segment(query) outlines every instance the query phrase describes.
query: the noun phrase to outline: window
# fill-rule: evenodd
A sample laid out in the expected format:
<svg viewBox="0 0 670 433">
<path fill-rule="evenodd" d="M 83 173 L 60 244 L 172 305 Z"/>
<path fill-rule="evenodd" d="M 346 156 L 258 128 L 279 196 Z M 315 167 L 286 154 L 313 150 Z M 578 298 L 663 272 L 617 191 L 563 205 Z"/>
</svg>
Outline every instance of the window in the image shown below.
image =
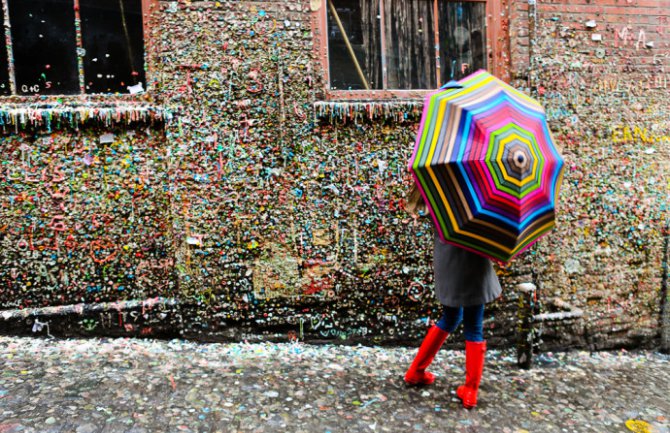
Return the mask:
<svg viewBox="0 0 670 433">
<path fill-rule="evenodd" d="M 3 14 L 10 24 L 7 48 L 0 56 L 0 91 L 4 94 L 29 95 L 63 95 L 105 93 L 136 93 L 142 90 L 145 79 L 142 0 L 2 0 Z"/>
<path fill-rule="evenodd" d="M 487 68 L 487 1 L 409 0 L 325 0 L 327 5 L 327 34 L 329 61 L 330 88 L 334 90 L 387 89 L 434 89 L 453 79 L 458 79 L 476 70 Z"/>
</svg>

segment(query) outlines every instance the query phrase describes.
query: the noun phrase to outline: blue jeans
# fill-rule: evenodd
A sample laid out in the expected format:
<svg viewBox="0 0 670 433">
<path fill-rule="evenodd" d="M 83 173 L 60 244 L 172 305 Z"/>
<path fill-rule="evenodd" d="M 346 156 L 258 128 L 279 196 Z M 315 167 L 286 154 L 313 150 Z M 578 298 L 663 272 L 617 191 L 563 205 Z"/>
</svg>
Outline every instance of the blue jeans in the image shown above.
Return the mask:
<svg viewBox="0 0 670 433">
<path fill-rule="evenodd" d="M 441 318 L 435 325 L 445 332 L 453 333 L 462 320 L 464 327 L 464 333 L 466 341 L 477 342 L 484 342 L 483 330 L 484 304 L 466 307 L 453 307 L 443 306 L 443 313 Z"/>
</svg>

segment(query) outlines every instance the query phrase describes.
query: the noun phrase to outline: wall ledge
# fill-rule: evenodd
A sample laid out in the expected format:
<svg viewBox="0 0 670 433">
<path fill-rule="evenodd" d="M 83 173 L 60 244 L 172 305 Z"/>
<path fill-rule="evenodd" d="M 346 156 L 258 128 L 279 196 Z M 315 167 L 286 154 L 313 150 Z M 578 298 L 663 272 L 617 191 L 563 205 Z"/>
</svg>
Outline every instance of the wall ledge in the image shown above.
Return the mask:
<svg viewBox="0 0 670 433">
<path fill-rule="evenodd" d="M 108 126 L 120 124 L 143 123 L 147 124 L 164 123 L 171 118 L 170 112 L 160 105 L 143 102 L 128 102 L 121 103 L 88 103 L 76 104 L 44 103 L 36 104 L 18 103 L 12 104 L 0 103 L 0 128 L 5 129 L 12 126 L 16 131 L 29 127 L 42 127 L 50 131 L 51 129 L 76 128 L 85 123 L 91 122 Z"/>
<path fill-rule="evenodd" d="M 367 120 L 387 120 L 399 122 L 406 121 L 413 121 L 421 117 L 424 103 L 423 99 L 406 99 L 404 100 L 340 100 L 318 101 L 313 103 L 316 118 L 333 122 L 341 122 Z"/>
</svg>

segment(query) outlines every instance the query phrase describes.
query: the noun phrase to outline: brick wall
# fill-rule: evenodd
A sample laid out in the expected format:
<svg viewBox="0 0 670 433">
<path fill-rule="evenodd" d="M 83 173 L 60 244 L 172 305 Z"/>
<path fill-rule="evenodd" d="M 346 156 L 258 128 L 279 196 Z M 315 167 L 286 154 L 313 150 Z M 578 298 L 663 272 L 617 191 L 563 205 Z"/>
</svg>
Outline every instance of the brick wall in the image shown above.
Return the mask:
<svg viewBox="0 0 670 433">
<path fill-rule="evenodd" d="M 516 84 L 538 97 L 546 108 L 556 138 L 563 149 L 567 164 L 558 232 L 535 250 L 541 257 L 534 263 L 540 275 L 543 298 L 558 296 L 585 310 L 582 336 L 594 347 L 603 348 L 638 342 L 659 334 L 660 308 L 667 293 L 667 267 L 668 185 L 667 178 L 670 161 L 670 119 L 668 111 L 670 52 L 670 1 L 619 1 L 611 0 L 590 2 L 514 2 L 511 7 L 513 72 Z"/>
<path fill-rule="evenodd" d="M 320 32 L 314 13 L 320 2 L 207 2 L 161 1 L 149 48 L 155 73 L 155 103 L 169 113 L 161 146 L 146 155 L 160 159 L 163 177 L 155 187 L 165 205 L 153 208 L 150 200 L 141 201 L 147 214 L 163 220 L 151 228 L 169 227 L 161 245 L 147 245 L 146 233 L 125 228 L 123 218 L 111 219 L 107 228 L 80 241 L 90 243 L 93 235 L 116 235 L 119 245 L 106 244 L 107 254 L 117 252 L 102 266 L 85 253 L 72 259 L 66 250 L 2 252 L 2 309 L 79 303 L 100 308 L 64 308 L 56 311 L 80 313 L 67 320 L 52 319 L 52 325 L 66 332 L 153 335 L 166 331 L 197 338 L 360 341 L 371 343 L 406 341 L 420 337 L 439 310 L 432 293 L 431 252 L 432 237 L 428 223 L 411 221 L 400 208 L 409 180 L 404 168 L 413 143 L 421 105 L 403 100 L 320 106 L 325 85 L 315 44 Z M 668 27 L 666 2 L 565 3 L 509 2 L 510 55 L 513 84 L 543 101 L 567 163 L 558 229 L 508 268 L 498 270 L 506 292 L 490 309 L 485 326 L 493 344 L 511 344 L 514 339 L 518 294 L 512 289 L 517 282 L 534 281 L 539 287 L 539 312 L 559 312 L 566 304 L 585 313 L 583 318 L 547 321 L 538 328 L 544 348 L 569 347 L 601 348 L 657 344 L 660 328 L 667 227 L 669 123 L 667 109 Z M 36 266 L 49 254 L 64 268 L 91 268 L 86 276 L 96 290 L 78 293 L 65 286 L 57 266 L 51 279 L 56 301 L 45 300 L 43 284 L 10 284 L 16 263 L 22 261 Z M 71 227 L 90 214 L 77 200 L 92 206 L 104 182 L 99 178 L 74 201 L 63 223 Z M 1 152 L 12 157 L 17 142 L 32 142 L 52 133 L 36 130 L 29 138 L 8 130 Z M 141 295 L 171 297 L 163 309 L 116 301 L 138 299 Z M 114 215 L 123 215 L 133 209 L 132 195 L 119 192 Z M 83 171 L 73 161 L 68 176 L 78 186 Z M 103 133 L 98 127 L 82 126 L 81 140 Z M 124 282 L 123 292 L 101 283 L 111 276 Z M 25 317 L 11 329 L 31 330 L 31 317 Z M 118 145 L 134 140 L 119 132 Z M 589 31 L 584 23 L 593 19 L 597 25 Z M 151 260 L 140 266 L 139 252 Z M 108 165 L 112 169 L 121 162 L 110 158 Z M 14 209 L 17 224 L 26 220 Z M 127 278 L 141 272 L 141 282 Z M 134 314 L 120 314 L 124 304 Z M 54 136 L 68 136 L 67 128 Z"/>
</svg>

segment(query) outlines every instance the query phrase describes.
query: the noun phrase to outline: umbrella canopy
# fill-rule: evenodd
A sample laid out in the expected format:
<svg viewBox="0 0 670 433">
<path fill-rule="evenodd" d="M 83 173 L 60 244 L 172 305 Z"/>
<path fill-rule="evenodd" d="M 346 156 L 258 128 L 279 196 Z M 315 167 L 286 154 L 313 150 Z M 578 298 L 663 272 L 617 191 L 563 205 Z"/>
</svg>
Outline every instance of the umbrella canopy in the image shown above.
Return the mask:
<svg viewBox="0 0 670 433">
<path fill-rule="evenodd" d="M 422 118 L 409 168 L 432 216 L 439 236 L 443 241 L 462 247 L 497 261 L 508 262 L 555 226 L 555 211 L 563 170 L 563 161 L 553 142 L 543 109 L 537 101 L 518 91 L 485 71 L 479 71 L 426 97 Z"/>
</svg>

